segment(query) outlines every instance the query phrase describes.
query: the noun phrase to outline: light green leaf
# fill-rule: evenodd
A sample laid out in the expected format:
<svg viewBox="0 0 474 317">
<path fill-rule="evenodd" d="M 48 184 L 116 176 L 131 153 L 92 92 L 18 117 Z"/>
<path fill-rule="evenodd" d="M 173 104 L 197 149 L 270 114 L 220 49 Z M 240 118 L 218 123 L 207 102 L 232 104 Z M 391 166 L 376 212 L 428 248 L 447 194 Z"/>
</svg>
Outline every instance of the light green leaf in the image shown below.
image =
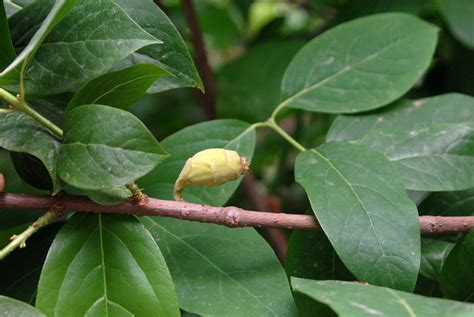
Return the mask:
<svg viewBox="0 0 474 317">
<path fill-rule="evenodd" d="M 156 44 L 160 42 L 141 28 L 117 5 L 111 0 L 98 1 L 92 0 L 79 0 L 69 13 L 47 36 L 31 61 L 27 70 L 30 80 L 25 82 L 26 90 L 31 94 L 53 94 L 76 90 L 89 80 L 107 71 L 114 65 L 138 49 L 151 44 Z M 16 47 L 21 46 L 26 31 L 36 26 L 41 12 L 36 6 L 44 6 L 48 0 L 37 2 L 21 11 L 12 18 L 12 30 Z"/>
<path fill-rule="evenodd" d="M 425 238 L 421 240 L 421 257 L 420 274 L 435 281 L 439 281 L 439 276 L 441 272 L 446 259 L 451 251 L 455 245 L 454 243 L 444 241 L 440 240 L 435 240 Z"/>
<path fill-rule="evenodd" d="M 253 122 L 264 121 L 270 116 L 273 109 L 280 99 L 280 94 L 279 89 L 284 72 L 292 57 L 303 44 L 299 41 L 273 41 L 248 49 L 244 55 L 238 59 L 228 64 L 218 73 L 217 80 L 219 88 L 217 98 L 217 110 L 219 117 L 236 118 Z"/>
<path fill-rule="evenodd" d="M 450 30 L 458 40 L 471 49 L 474 49 L 474 30 L 473 26 L 474 12 L 474 2 L 470 0 L 458 0 L 454 1 L 450 0 L 438 0 L 437 3 L 441 13 L 445 19 Z"/>
<path fill-rule="evenodd" d="M 178 302 L 171 278 L 165 262 L 158 247 L 148 231 L 133 216 L 90 214 L 75 214 L 57 235 L 49 252 L 40 277 L 36 306 L 49 316 L 69 316 L 179 316 Z"/>
<path fill-rule="evenodd" d="M 67 112 L 65 117 L 63 145 L 61 149 L 58 165 L 59 176 L 67 183 L 79 188 L 95 190 L 121 186 L 133 181 L 146 174 L 165 159 L 168 155 L 145 126 L 134 116 L 127 111 L 100 105 L 87 105 L 79 107 Z"/>
<path fill-rule="evenodd" d="M 11 19 L 11 24 L 15 26 L 15 23 L 26 24 L 25 19 L 32 19 L 42 24 L 26 46 L 10 65 L 0 73 L 0 77 L 7 76 L 11 71 L 16 71 L 20 64 L 25 61 L 28 62 L 31 57 L 33 56 L 47 36 L 53 29 L 72 9 L 78 0 L 55 0 L 54 5 L 52 5 L 52 0 L 40 0 L 22 10 Z M 41 19 L 42 14 L 37 14 L 40 12 L 45 12 L 44 9 L 49 10 L 50 6 L 51 8 L 45 19 Z M 29 30 L 26 25 L 22 25 L 22 30 Z M 63 31 L 70 31 L 69 29 Z M 34 15 L 38 15 L 35 18 Z M 21 34 L 23 35 L 27 32 Z"/>
<path fill-rule="evenodd" d="M 47 170 L 56 192 L 59 188 L 59 181 L 57 174 L 56 166 L 61 145 L 60 141 L 52 132 L 24 113 L 19 111 L 0 115 L 0 147 L 10 151 L 27 153 L 33 155 L 43 163 Z M 60 111 L 58 109 L 49 107 L 41 106 L 41 113 L 50 119 Z"/>
<path fill-rule="evenodd" d="M 326 304 L 332 308 L 340 317 L 356 317 L 379 316 L 408 316 L 412 317 L 419 316 L 456 317 L 471 317 L 474 309 L 474 305 L 449 300 L 427 297 L 399 291 L 387 288 L 348 282 L 336 281 L 320 281 L 308 280 L 297 278 L 292 278 L 291 283 L 294 291 L 304 294 L 314 299 L 315 301 Z"/>
<path fill-rule="evenodd" d="M 128 15 L 132 19 L 147 32 L 163 42 L 161 45 L 150 45 L 132 54 L 124 64 L 125 65 L 140 63 L 155 63 L 162 68 L 174 75 L 174 77 L 169 76 L 158 79 L 149 89 L 149 93 L 155 93 L 176 88 L 185 87 L 196 87 L 203 90 L 203 85 L 186 45 L 181 36 L 165 13 L 163 13 L 159 7 L 151 1 L 143 0 L 114 0 L 114 2 L 124 10 Z"/>
<path fill-rule="evenodd" d="M 158 217 L 142 217 L 142 221 L 151 232 L 163 251 L 175 283 L 180 301 L 180 307 L 186 311 L 202 315 L 227 316 L 296 316 L 296 310 L 289 288 L 286 276 L 273 251 L 255 230 L 249 228 L 243 229 L 231 229 L 210 224 L 203 224 Z M 174 183 L 186 160 L 197 152 L 207 148 L 221 147 L 237 151 L 251 161 L 255 143 L 255 131 L 246 123 L 236 120 L 215 120 L 188 127 L 166 138 L 162 143 L 172 155 L 168 160 L 138 182 L 150 196 L 165 199 L 172 199 L 172 195 Z M 240 179 L 217 187 L 196 187 L 186 188 L 184 195 L 185 200 L 197 203 L 216 205 L 223 205 L 230 197 L 237 187 Z M 187 256 L 177 256 L 183 253 Z"/>
<path fill-rule="evenodd" d="M 122 70 L 105 74 L 90 81 L 78 90 L 67 106 L 67 111 L 76 107 L 87 104 L 103 104 L 119 108 L 125 108 L 137 102 L 145 93 L 148 88 L 159 78 L 169 74 L 157 66 L 150 64 L 138 64 Z"/>
<path fill-rule="evenodd" d="M 385 13 L 357 19 L 340 25 L 319 36 L 304 46 L 291 62 L 285 73 L 282 84 L 282 89 L 284 100 L 280 105 L 312 111 L 336 113 L 353 113 L 381 107 L 400 97 L 411 88 L 429 66 L 437 40 L 437 28 L 410 15 L 399 13 Z"/>
<path fill-rule="evenodd" d="M 38 310 L 32 306 L 20 301 L 4 296 L 0 295 L 0 306 L 2 311 L 0 312 L 1 316 L 8 317 L 8 316 L 23 317 L 41 317 L 46 316 Z"/>
<path fill-rule="evenodd" d="M 449 254 L 443 265 L 439 279 L 441 288 L 446 297 L 463 301 L 474 302 L 474 273 L 472 263 L 474 263 L 474 230 L 472 230 L 456 244 Z"/>
<path fill-rule="evenodd" d="M 314 213 L 339 256 L 349 270 L 361 281 L 366 281 L 372 284 L 412 291 L 415 285 L 420 261 L 420 239 L 419 222 L 416 207 L 409 199 L 395 169 L 386 158 L 366 147 L 347 143 L 328 143 L 316 149 L 305 151 L 298 155 L 295 165 L 295 178 L 305 189 L 310 201 Z"/>
</svg>

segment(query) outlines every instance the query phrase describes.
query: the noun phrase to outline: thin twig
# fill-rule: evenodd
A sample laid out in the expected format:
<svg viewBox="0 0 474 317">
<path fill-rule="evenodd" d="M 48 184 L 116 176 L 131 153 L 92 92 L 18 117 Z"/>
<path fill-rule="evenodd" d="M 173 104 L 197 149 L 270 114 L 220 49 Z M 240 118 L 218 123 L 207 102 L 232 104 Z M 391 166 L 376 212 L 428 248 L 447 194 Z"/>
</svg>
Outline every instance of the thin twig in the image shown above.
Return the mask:
<svg viewBox="0 0 474 317">
<path fill-rule="evenodd" d="M 313 216 L 288 213 L 276 213 L 245 210 L 235 207 L 220 207 L 148 198 L 144 204 L 140 205 L 133 201 L 129 201 L 116 206 L 102 206 L 84 197 L 64 195 L 60 196 L 46 196 L 6 193 L 1 193 L 0 198 L 0 208 L 48 210 L 54 207 L 58 202 L 61 206 L 63 211 L 127 214 L 139 216 L 159 216 L 224 225 L 230 227 L 261 227 L 285 229 L 306 230 L 321 230 L 320 225 Z M 421 216 L 420 221 L 421 234 L 435 234 L 463 232 L 474 228 L 474 216 L 455 217 Z"/>
</svg>

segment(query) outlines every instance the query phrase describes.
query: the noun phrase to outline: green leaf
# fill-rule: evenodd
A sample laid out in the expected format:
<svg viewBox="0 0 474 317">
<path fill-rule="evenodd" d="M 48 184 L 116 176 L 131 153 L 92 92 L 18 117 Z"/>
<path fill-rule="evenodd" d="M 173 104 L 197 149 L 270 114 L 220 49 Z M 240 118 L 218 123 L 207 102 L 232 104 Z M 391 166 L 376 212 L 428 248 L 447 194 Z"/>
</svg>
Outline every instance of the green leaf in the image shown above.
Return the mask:
<svg viewBox="0 0 474 317">
<path fill-rule="evenodd" d="M 158 217 L 142 217 L 142 221 L 151 232 L 163 251 L 175 283 L 180 301 L 180 308 L 199 315 L 231 316 L 264 316 L 268 315 L 287 316 L 297 315 L 286 276 L 273 251 L 254 229 L 231 229 L 210 224 L 202 224 Z M 172 155 L 168 160 L 138 182 L 150 196 L 165 199 L 172 199 L 174 183 L 186 160 L 197 152 L 207 148 L 221 147 L 238 151 L 243 156 L 251 160 L 255 144 L 255 131 L 246 123 L 236 120 L 214 120 L 188 127 L 166 138 L 162 143 Z M 185 201 L 215 205 L 223 205 L 230 197 L 238 185 L 239 179 L 216 187 L 191 187 L 184 191 Z M 183 253 L 187 256 L 177 256 Z"/>
<path fill-rule="evenodd" d="M 233 229 L 213 225 L 188 222 L 180 220 L 153 217 L 144 217 L 142 221 L 152 234 L 162 250 L 168 264 L 176 286 L 180 303 L 182 309 L 201 315 L 226 316 L 297 316 L 296 309 L 288 284 L 286 276 L 273 251 L 266 243 L 263 238 L 250 228 Z"/>
<path fill-rule="evenodd" d="M 473 29 L 474 7 L 474 3 L 470 0 L 459 0 L 455 1 L 443 0 L 438 0 L 437 2 L 440 11 L 447 23 L 448 27 L 457 39 L 469 48 L 474 50 L 474 33 Z"/>
<path fill-rule="evenodd" d="M 139 100 L 145 93 L 148 88 L 159 78 L 169 74 L 157 66 L 150 64 L 138 64 L 122 70 L 105 74 L 90 81 L 86 84 L 76 93 L 67 106 L 67 111 L 76 107 L 87 104 L 103 104 L 119 108 L 126 108 Z"/>
<path fill-rule="evenodd" d="M 396 166 L 405 184 L 405 188 L 416 190 L 436 191 L 451 190 L 460 190 L 474 187 L 474 173 L 471 167 L 474 162 L 474 153 L 472 145 L 474 136 L 472 128 L 474 124 L 474 98 L 459 94 L 449 94 L 415 101 L 402 101 L 396 103 L 384 112 L 378 111 L 367 115 L 355 116 L 341 116 L 335 121 L 328 134 L 328 140 L 350 140 L 361 139 L 360 142 L 386 155 Z"/>
<path fill-rule="evenodd" d="M 114 2 L 124 10 L 128 15 L 133 20 L 150 34 L 164 42 L 160 45 L 154 45 L 148 46 L 131 55 L 125 64 L 148 63 L 155 63 L 176 77 L 171 76 L 163 77 L 156 81 L 149 90 L 149 93 L 155 93 L 176 88 L 185 87 L 196 87 L 202 90 L 203 85 L 189 52 L 181 36 L 165 13 L 162 12 L 160 8 L 151 1 L 141 0 L 114 0 Z"/>
<path fill-rule="evenodd" d="M 448 216 L 470 216 L 474 211 L 474 188 L 463 191 L 438 192 L 432 193 L 423 202 L 418 209 L 423 213 L 426 214 Z"/>
<path fill-rule="evenodd" d="M 38 310 L 32 306 L 20 301 L 4 296 L 0 295 L 0 306 L 2 310 L 2 316 L 29 317 L 41 317 L 46 316 Z"/>
<path fill-rule="evenodd" d="M 429 66 L 437 40 L 437 28 L 410 15 L 399 13 L 385 13 L 357 19 L 340 25 L 319 36 L 304 46 L 291 62 L 285 73 L 282 84 L 282 89 L 284 100 L 280 105 L 312 111 L 336 113 L 353 113 L 381 107 L 400 97 L 411 88 Z"/>
<path fill-rule="evenodd" d="M 399 291 L 393 290 L 388 288 L 362 284 L 338 281 L 316 281 L 297 278 L 292 278 L 291 283 L 294 291 L 309 296 L 318 302 L 327 304 L 341 317 L 392 316 L 413 316 L 462 317 L 471 317 L 474 309 L 474 305 L 449 300 L 432 298 Z"/>
<path fill-rule="evenodd" d="M 60 153 L 58 165 L 59 176 L 67 183 L 79 188 L 95 190 L 121 186 L 133 181 L 146 174 L 166 158 L 167 154 L 146 127 L 134 116 L 127 111 L 100 105 L 87 105 L 79 107 L 67 112 L 65 118 L 63 144 Z"/>
<path fill-rule="evenodd" d="M 259 45 L 249 49 L 242 57 L 228 64 L 218 73 L 217 80 L 219 88 L 217 98 L 217 110 L 219 117 L 237 118 L 252 122 L 265 121 L 271 114 L 274 107 L 280 100 L 280 94 L 279 89 L 285 69 L 293 56 L 301 46 L 301 41 L 275 41 Z"/>
<path fill-rule="evenodd" d="M 111 67 L 138 49 L 151 44 L 156 44 L 160 42 L 141 28 L 123 12 L 121 8 L 110 0 L 106 1 L 80 0 L 70 12 L 46 37 L 27 68 L 28 76 L 33 79 L 25 82 L 26 90 L 31 94 L 53 94 L 76 90 L 89 80 L 108 71 Z M 36 3 L 19 12 L 12 23 L 12 33 L 18 37 L 15 46 L 20 46 L 22 37 L 25 28 L 34 28 L 37 22 L 38 8 L 34 7 Z M 44 1 L 38 1 L 39 5 L 44 5 Z"/>
<path fill-rule="evenodd" d="M 6 67 L 15 59 L 16 55 L 15 49 L 14 49 L 7 20 L 7 17 L 4 5 L 0 5 L 0 38 L 2 39 L 0 42 L 0 69 L 2 70 Z"/>
<path fill-rule="evenodd" d="M 168 137 L 162 141 L 162 145 L 170 153 L 170 157 L 151 172 L 139 181 L 139 185 L 143 187 L 149 194 L 164 199 L 173 199 L 173 194 L 174 184 L 187 159 L 191 157 L 196 153 L 202 150 L 210 148 L 224 148 L 237 151 L 241 156 L 246 157 L 248 161 L 251 161 L 255 145 L 255 130 L 247 123 L 236 120 L 215 120 L 188 127 Z M 183 196 L 186 201 L 200 203 L 205 202 L 211 205 L 223 205 L 228 200 L 239 184 L 241 179 L 214 187 L 204 187 L 198 186 L 186 188 L 184 191 Z"/>
<path fill-rule="evenodd" d="M 17 12 L 21 10 L 22 8 L 21 6 L 8 0 L 4 0 L 3 3 L 6 14 L 7 19 L 8 18 L 15 14 Z"/>
<path fill-rule="evenodd" d="M 52 132 L 24 113 L 19 111 L 0 115 L 0 147 L 10 151 L 27 153 L 32 155 L 39 159 L 46 168 L 52 181 L 55 191 L 59 190 L 60 186 L 56 168 L 61 143 Z M 60 112 L 58 109 L 49 107 L 42 107 L 41 112 L 47 117 L 51 117 L 53 112 Z"/>
<path fill-rule="evenodd" d="M 335 251 L 328 239 L 322 231 L 293 231 L 289 239 L 287 252 L 285 256 L 285 269 L 288 276 L 293 276 L 297 277 L 321 280 L 331 279 L 346 280 L 354 280 L 353 276 L 347 269 Z"/>
<path fill-rule="evenodd" d="M 440 285 L 442 290 L 446 297 L 463 301 L 474 302 L 474 273 L 472 265 L 474 262 L 474 230 L 471 230 L 465 237 L 454 246 L 448 256 L 442 268 L 440 279 Z"/>
<path fill-rule="evenodd" d="M 30 59 L 36 52 L 44 40 L 53 29 L 72 9 L 78 0 L 55 0 L 54 5 L 52 5 L 52 0 L 41 0 L 34 3 L 18 13 L 11 18 L 12 32 L 15 32 L 15 23 L 20 25 L 20 29 L 26 31 L 21 33 L 21 37 L 30 30 L 35 28 L 28 28 L 26 20 L 31 19 L 37 23 L 35 24 L 41 23 L 41 25 L 21 52 L 13 61 L 9 66 L 0 73 L 0 77 L 6 76 L 13 71 L 17 72 L 17 68 L 24 61 L 28 62 Z M 46 17 L 42 19 L 43 14 L 37 14 L 41 12 L 45 13 L 51 8 Z M 63 32 L 69 31 L 71 29 L 63 30 Z"/>
<path fill-rule="evenodd" d="M 349 270 L 360 280 L 379 285 L 410 291 L 414 289 L 420 262 L 420 239 L 419 222 L 416 207 L 409 199 L 395 169 L 386 158 L 366 147 L 347 143 L 327 143 L 320 147 L 300 153 L 296 159 L 295 168 L 296 181 L 304 187 L 310 201 L 314 213 L 339 256 Z"/>
<path fill-rule="evenodd" d="M 178 304 L 172 281 L 160 250 L 153 240 L 149 232 L 132 216 L 92 214 L 75 214 L 57 235 L 49 252 L 40 277 L 36 306 L 48 315 L 101 316 L 137 315 L 142 316 L 179 316 Z"/>
<path fill-rule="evenodd" d="M 447 257 L 453 248 L 455 244 L 453 243 L 440 240 L 434 240 L 425 238 L 421 240 L 421 257 L 420 274 L 424 276 L 433 280 L 438 281 L 442 269 Z"/>
</svg>

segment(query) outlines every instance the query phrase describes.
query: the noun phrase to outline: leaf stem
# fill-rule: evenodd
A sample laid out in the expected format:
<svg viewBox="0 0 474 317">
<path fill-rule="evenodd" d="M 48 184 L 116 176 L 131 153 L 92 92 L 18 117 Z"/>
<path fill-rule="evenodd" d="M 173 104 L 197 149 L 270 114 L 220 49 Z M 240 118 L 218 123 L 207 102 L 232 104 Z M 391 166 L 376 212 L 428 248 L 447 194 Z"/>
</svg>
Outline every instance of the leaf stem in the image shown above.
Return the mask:
<svg viewBox="0 0 474 317">
<path fill-rule="evenodd" d="M 63 134 L 62 129 L 57 126 L 49 120 L 36 111 L 26 102 L 20 98 L 20 99 L 11 94 L 7 91 L 1 88 L 0 89 L 0 98 L 4 99 L 6 102 L 14 108 L 23 112 L 31 117 L 59 137 L 62 138 Z"/>
<path fill-rule="evenodd" d="M 32 235 L 40 229 L 48 224 L 54 219 L 59 216 L 58 215 L 56 210 L 50 210 L 44 214 L 35 222 L 31 225 L 24 231 L 18 235 L 13 235 L 11 238 L 12 241 L 0 251 L 0 261 L 2 260 L 18 247 L 22 248 L 26 247 L 26 240 Z"/>
<path fill-rule="evenodd" d="M 273 117 L 272 117 L 267 120 L 266 125 L 271 128 L 279 134 L 285 139 L 298 150 L 302 152 L 306 150 L 306 148 L 304 147 L 299 143 L 278 125 L 275 121 Z"/>
</svg>

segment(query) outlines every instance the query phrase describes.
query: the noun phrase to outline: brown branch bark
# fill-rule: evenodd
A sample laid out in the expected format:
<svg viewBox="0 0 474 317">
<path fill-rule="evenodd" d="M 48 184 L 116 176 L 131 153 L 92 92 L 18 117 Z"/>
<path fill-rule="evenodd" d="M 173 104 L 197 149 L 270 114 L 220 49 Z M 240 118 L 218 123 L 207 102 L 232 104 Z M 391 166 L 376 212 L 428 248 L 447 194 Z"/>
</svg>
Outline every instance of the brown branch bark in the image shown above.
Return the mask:
<svg viewBox="0 0 474 317">
<path fill-rule="evenodd" d="M 213 73 L 209 65 L 201 30 L 200 29 L 195 10 L 193 5 L 192 0 L 181 0 L 181 5 L 188 25 L 190 30 L 190 39 L 195 51 L 195 59 L 199 73 L 202 79 L 205 91 L 204 94 L 198 90 L 194 90 L 194 93 L 198 102 L 205 113 L 208 119 L 213 119 L 215 116 L 215 96 L 216 88 Z"/>
<path fill-rule="evenodd" d="M 46 196 L 4 193 L 0 193 L 0 208 L 32 209 L 41 210 L 47 210 L 60 207 L 65 212 L 86 212 L 124 214 L 129 214 L 139 216 L 159 216 L 224 225 L 232 228 L 239 227 L 261 227 L 285 229 L 306 230 L 321 230 L 320 225 L 313 216 L 287 213 L 276 213 L 245 210 L 235 207 L 220 207 L 156 199 L 147 197 L 144 202 L 138 203 L 131 201 L 115 206 L 101 206 L 84 197 L 74 196 Z M 422 234 L 434 234 L 451 233 L 467 231 L 474 228 L 474 216 L 454 217 L 420 216 L 420 229 Z"/>
</svg>

